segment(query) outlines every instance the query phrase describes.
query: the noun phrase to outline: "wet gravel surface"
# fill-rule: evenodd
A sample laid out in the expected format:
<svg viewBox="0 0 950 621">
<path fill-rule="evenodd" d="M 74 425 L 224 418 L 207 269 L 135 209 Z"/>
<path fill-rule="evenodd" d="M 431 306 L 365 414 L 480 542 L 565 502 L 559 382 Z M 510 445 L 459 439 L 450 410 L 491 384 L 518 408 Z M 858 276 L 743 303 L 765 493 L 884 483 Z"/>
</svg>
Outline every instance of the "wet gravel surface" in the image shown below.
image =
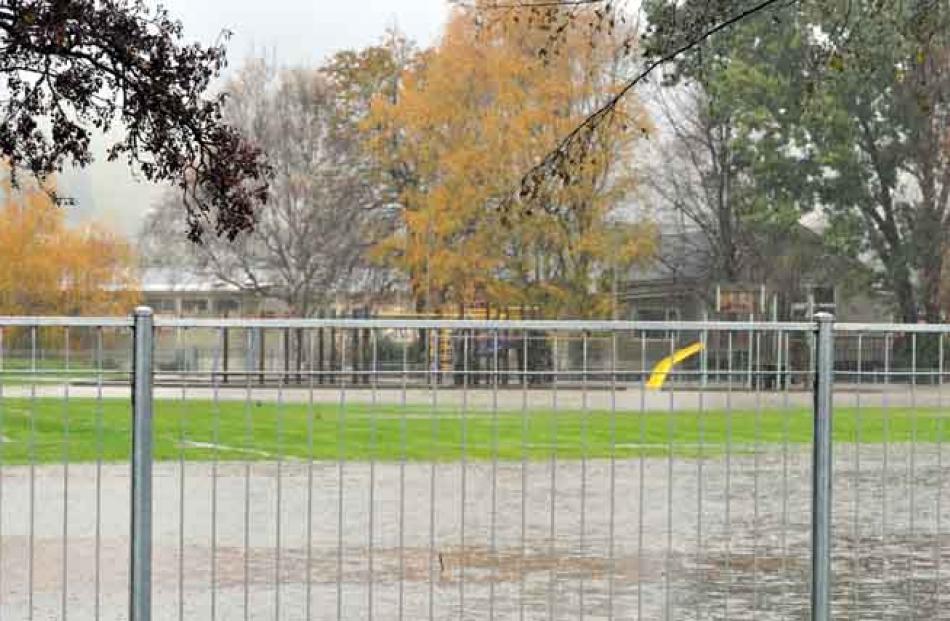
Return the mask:
<svg viewBox="0 0 950 621">
<path fill-rule="evenodd" d="M 515 463 L 392 464 L 336 463 L 195 464 L 160 463 L 155 465 L 154 619 L 578 619 L 804 619 L 808 616 L 810 453 L 774 446 L 757 454 L 739 447 L 730 457 L 575 461 Z M 834 593 L 835 619 L 950 618 L 950 504 L 946 450 L 935 445 L 835 446 Z M 84 464 L 70 466 L 66 488 L 61 465 L 34 468 L 32 521 L 29 467 L 4 467 L 0 497 L 0 620 L 41 619 L 127 619 L 129 466 Z"/>
<path fill-rule="evenodd" d="M 800 384 L 788 391 L 746 390 L 744 385 L 727 391 L 723 384 L 706 389 L 672 384 L 662 391 L 642 390 L 639 381 L 620 380 L 614 393 L 609 390 L 609 384 L 592 382 L 589 390 L 583 392 L 575 382 L 557 388 L 557 405 L 562 410 L 579 410 L 586 404 L 591 410 L 609 410 L 614 406 L 620 411 L 685 411 L 730 409 L 735 410 L 810 408 L 813 402 L 812 393 Z M 252 387 L 251 398 L 264 402 L 305 403 L 339 403 L 342 396 L 350 404 L 386 403 L 431 406 L 435 398 L 442 408 L 461 407 L 463 400 L 471 410 L 490 410 L 495 402 L 501 411 L 519 411 L 524 403 L 530 408 L 549 409 L 553 407 L 553 392 L 549 386 L 530 388 L 526 393 L 516 385 L 500 388 L 496 393 L 483 387 L 474 388 L 464 391 L 451 385 L 442 385 L 435 391 L 412 386 L 404 391 L 390 384 L 374 391 L 370 388 L 349 386 L 343 391 L 336 387 L 317 387 L 312 390 L 292 385 L 279 390 L 272 387 Z M 933 408 L 943 408 L 950 400 L 950 388 L 918 385 L 912 392 L 906 385 L 862 384 L 860 394 L 854 385 L 836 386 L 836 403 L 842 407 Z M 195 400 L 243 401 L 248 398 L 247 388 L 240 385 L 219 386 L 217 391 L 207 385 L 187 386 L 187 399 Z M 63 398 L 63 384 L 15 384 L 2 387 L 5 398 Z M 131 397 L 128 385 L 107 385 L 101 389 L 101 398 L 127 400 Z M 78 384 L 69 387 L 70 398 L 100 398 L 98 386 Z M 162 400 L 181 400 L 183 391 L 180 386 L 160 385 L 155 387 L 155 398 Z"/>
</svg>

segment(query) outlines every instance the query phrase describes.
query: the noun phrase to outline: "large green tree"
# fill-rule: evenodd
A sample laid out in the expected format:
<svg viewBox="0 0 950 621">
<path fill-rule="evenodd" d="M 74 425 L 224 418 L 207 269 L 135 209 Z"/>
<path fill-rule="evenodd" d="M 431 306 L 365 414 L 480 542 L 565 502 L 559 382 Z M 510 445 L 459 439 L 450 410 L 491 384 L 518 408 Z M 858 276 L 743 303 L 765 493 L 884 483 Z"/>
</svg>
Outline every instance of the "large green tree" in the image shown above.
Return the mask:
<svg viewBox="0 0 950 621">
<path fill-rule="evenodd" d="M 750 18 L 750 23 L 725 36 L 712 37 L 697 55 L 686 56 L 666 68 L 663 79 L 668 87 L 656 88 L 656 100 L 663 137 L 656 147 L 661 153 L 649 182 L 660 209 L 675 212 L 682 222 L 703 236 L 709 280 L 719 283 L 736 283 L 751 279 L 754 271 L 763 264 L 762 255 L 774 233 L 794 226 L 799 217 L 795 185 L 785 176 L 791 169 L 776 165 L 796 129 L 784 120 L 799 115 L 800 94 L 793 83 L 794 75 L 774 68 L 797 64 L 799 48 L 796 32 L 787 20 Z M 667 7 L 661 2 L 647 3 L 648 15 L 655 19 Z M 647 38 L 648 50 L 655 51 L 664 44 L 653 31 Z"/>
<path fill-rule="evenodd" d="M 803 123 L 809 133 L 809 157 L 819 169 L 812 181 L 818 202 L 826 207 L 835 237 L 849 247 L 870 253 L 877 261 L 883 282 L 893 294 L 903 321 L 940 320 L 939 291 L 950 223 L 950 161 L 947 148 L 947 121 L 950 106 L 950 5 L 944 2 L 909 0 L 876 6 L 871 2 L 859 16 L 851 18 L 855 26 L 812 42 L 814 58 L 827 58 L 825 76 L 817 81 Z M 813 24 L 844 19 L 845 3 L 831 3 L 827 6 L 817 5 L 807 17 Z"/>
<path fill-rule="evenodd" d="M 755 212 L 769 215 L 819 210 L 827 222 L 827 238 L 840 250 L 870 259 L 884 285 L 893 295 L 900 318 L 909 322 L 940 319 L 939 290 L 948 240 L 950 179 L 947 145 L 948 88 L 950 84 L 950 8 L 946 3 L 921 0 L 870 2 L 805 0 L 744 22 L 711 38 L 707 44 L 680 58 L 669 77 L 673 83 L 696 83 L 725 111 L 734 152 L 753 177 L 754 200 L 761 203 Z M 647 49 L 654 55 L 663 55 L 667 40 L 650 31 Z M 673 9 L 673 2 L 659 1 L 650 4 L 651 15 L 665 16 Z"/>
</svg>

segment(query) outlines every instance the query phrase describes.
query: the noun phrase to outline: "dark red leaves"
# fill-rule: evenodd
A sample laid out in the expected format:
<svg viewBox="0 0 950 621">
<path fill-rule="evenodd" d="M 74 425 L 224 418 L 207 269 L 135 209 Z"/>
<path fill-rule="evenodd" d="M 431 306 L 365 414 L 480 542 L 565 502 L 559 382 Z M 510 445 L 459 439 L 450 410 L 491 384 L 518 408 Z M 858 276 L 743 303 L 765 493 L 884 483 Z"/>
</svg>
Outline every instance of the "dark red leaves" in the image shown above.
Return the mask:
<svg viewBox="0 0 950 621">
<path fill-rule="evenodd" d="M 108 148 L 109 159 L 124 158 L 150 181 L 177 183 L 184 191 L 192 225 L 190 237 L 197 241 L 208 230 L 231 238 L 254 225 L 256 208 L 265 200 L 270 171 L 263 154 L 221 121 L 221 98 L 208 99 L 208 88 L 226 64 L 223 45 L 204 47 L 183 42 L 181 23 L 171 19 L 163 8 L 152 9 L 141 0 L 0 0 L 0 89 L 5 93 L 0 108 L 0 153 L 14 169 L 25 169 L 40 180 L 62 169 L 66 163 L 82 166 L 90 163 L 90 128 L 106 131 L 117 122 L 125 126 L 124 136 Z"/>
</svg>

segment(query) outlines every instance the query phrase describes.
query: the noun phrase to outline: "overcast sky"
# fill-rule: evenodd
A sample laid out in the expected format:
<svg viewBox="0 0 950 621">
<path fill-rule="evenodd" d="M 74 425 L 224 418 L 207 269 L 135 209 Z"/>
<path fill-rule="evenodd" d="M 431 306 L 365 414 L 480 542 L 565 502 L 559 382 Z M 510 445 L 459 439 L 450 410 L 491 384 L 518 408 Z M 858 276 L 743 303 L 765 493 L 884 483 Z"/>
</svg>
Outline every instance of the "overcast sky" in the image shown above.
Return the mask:
<svg viewBox="0 0 950 621">
<path fill-rule="evenodd" d="M 265 0 L 161 0 L 172 15 L 182 21 L 187 37 L 206 43 L 214 43 L 223 29 L 232 31 L 228 56 L 232 69 L 255 50 L 266 50 L 284 64 L 317 63 L 338 50 L 377 43 L 388 26 L 394 25 L 421 44 L 428 44 L 436 38 L 448 12 L 447 0 Z M 79 202 L 72 219 L 100 218 L 124 234 L 135 235 L 145 212 L 156 199 L 160 190 L 135 180 L 126 165 L 99 161 L 87 169 L 63 175 L 60 182 L 64 194 L 75 196 Z M 97 147 L 101 157 L 102 141 Z"/>
</svg>

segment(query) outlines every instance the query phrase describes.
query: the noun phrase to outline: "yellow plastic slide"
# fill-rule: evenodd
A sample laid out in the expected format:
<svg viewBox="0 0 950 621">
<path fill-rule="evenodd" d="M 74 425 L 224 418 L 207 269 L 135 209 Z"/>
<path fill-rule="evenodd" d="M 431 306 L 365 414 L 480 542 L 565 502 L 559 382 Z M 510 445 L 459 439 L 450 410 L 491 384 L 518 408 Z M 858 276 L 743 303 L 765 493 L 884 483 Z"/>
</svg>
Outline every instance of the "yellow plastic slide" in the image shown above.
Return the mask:
<svg viewBox="0 0 950 621">
<path fill-rule="evenodd" d="M 704 347 L 703 342 L 696 342 L 675 352 L 659 361 L 654 368 L 646 384 L 647 388 L 658 390 L 662 388 L 668 374 L 676 364 L 684 361 L 702 351 Z"/>
</svg>

